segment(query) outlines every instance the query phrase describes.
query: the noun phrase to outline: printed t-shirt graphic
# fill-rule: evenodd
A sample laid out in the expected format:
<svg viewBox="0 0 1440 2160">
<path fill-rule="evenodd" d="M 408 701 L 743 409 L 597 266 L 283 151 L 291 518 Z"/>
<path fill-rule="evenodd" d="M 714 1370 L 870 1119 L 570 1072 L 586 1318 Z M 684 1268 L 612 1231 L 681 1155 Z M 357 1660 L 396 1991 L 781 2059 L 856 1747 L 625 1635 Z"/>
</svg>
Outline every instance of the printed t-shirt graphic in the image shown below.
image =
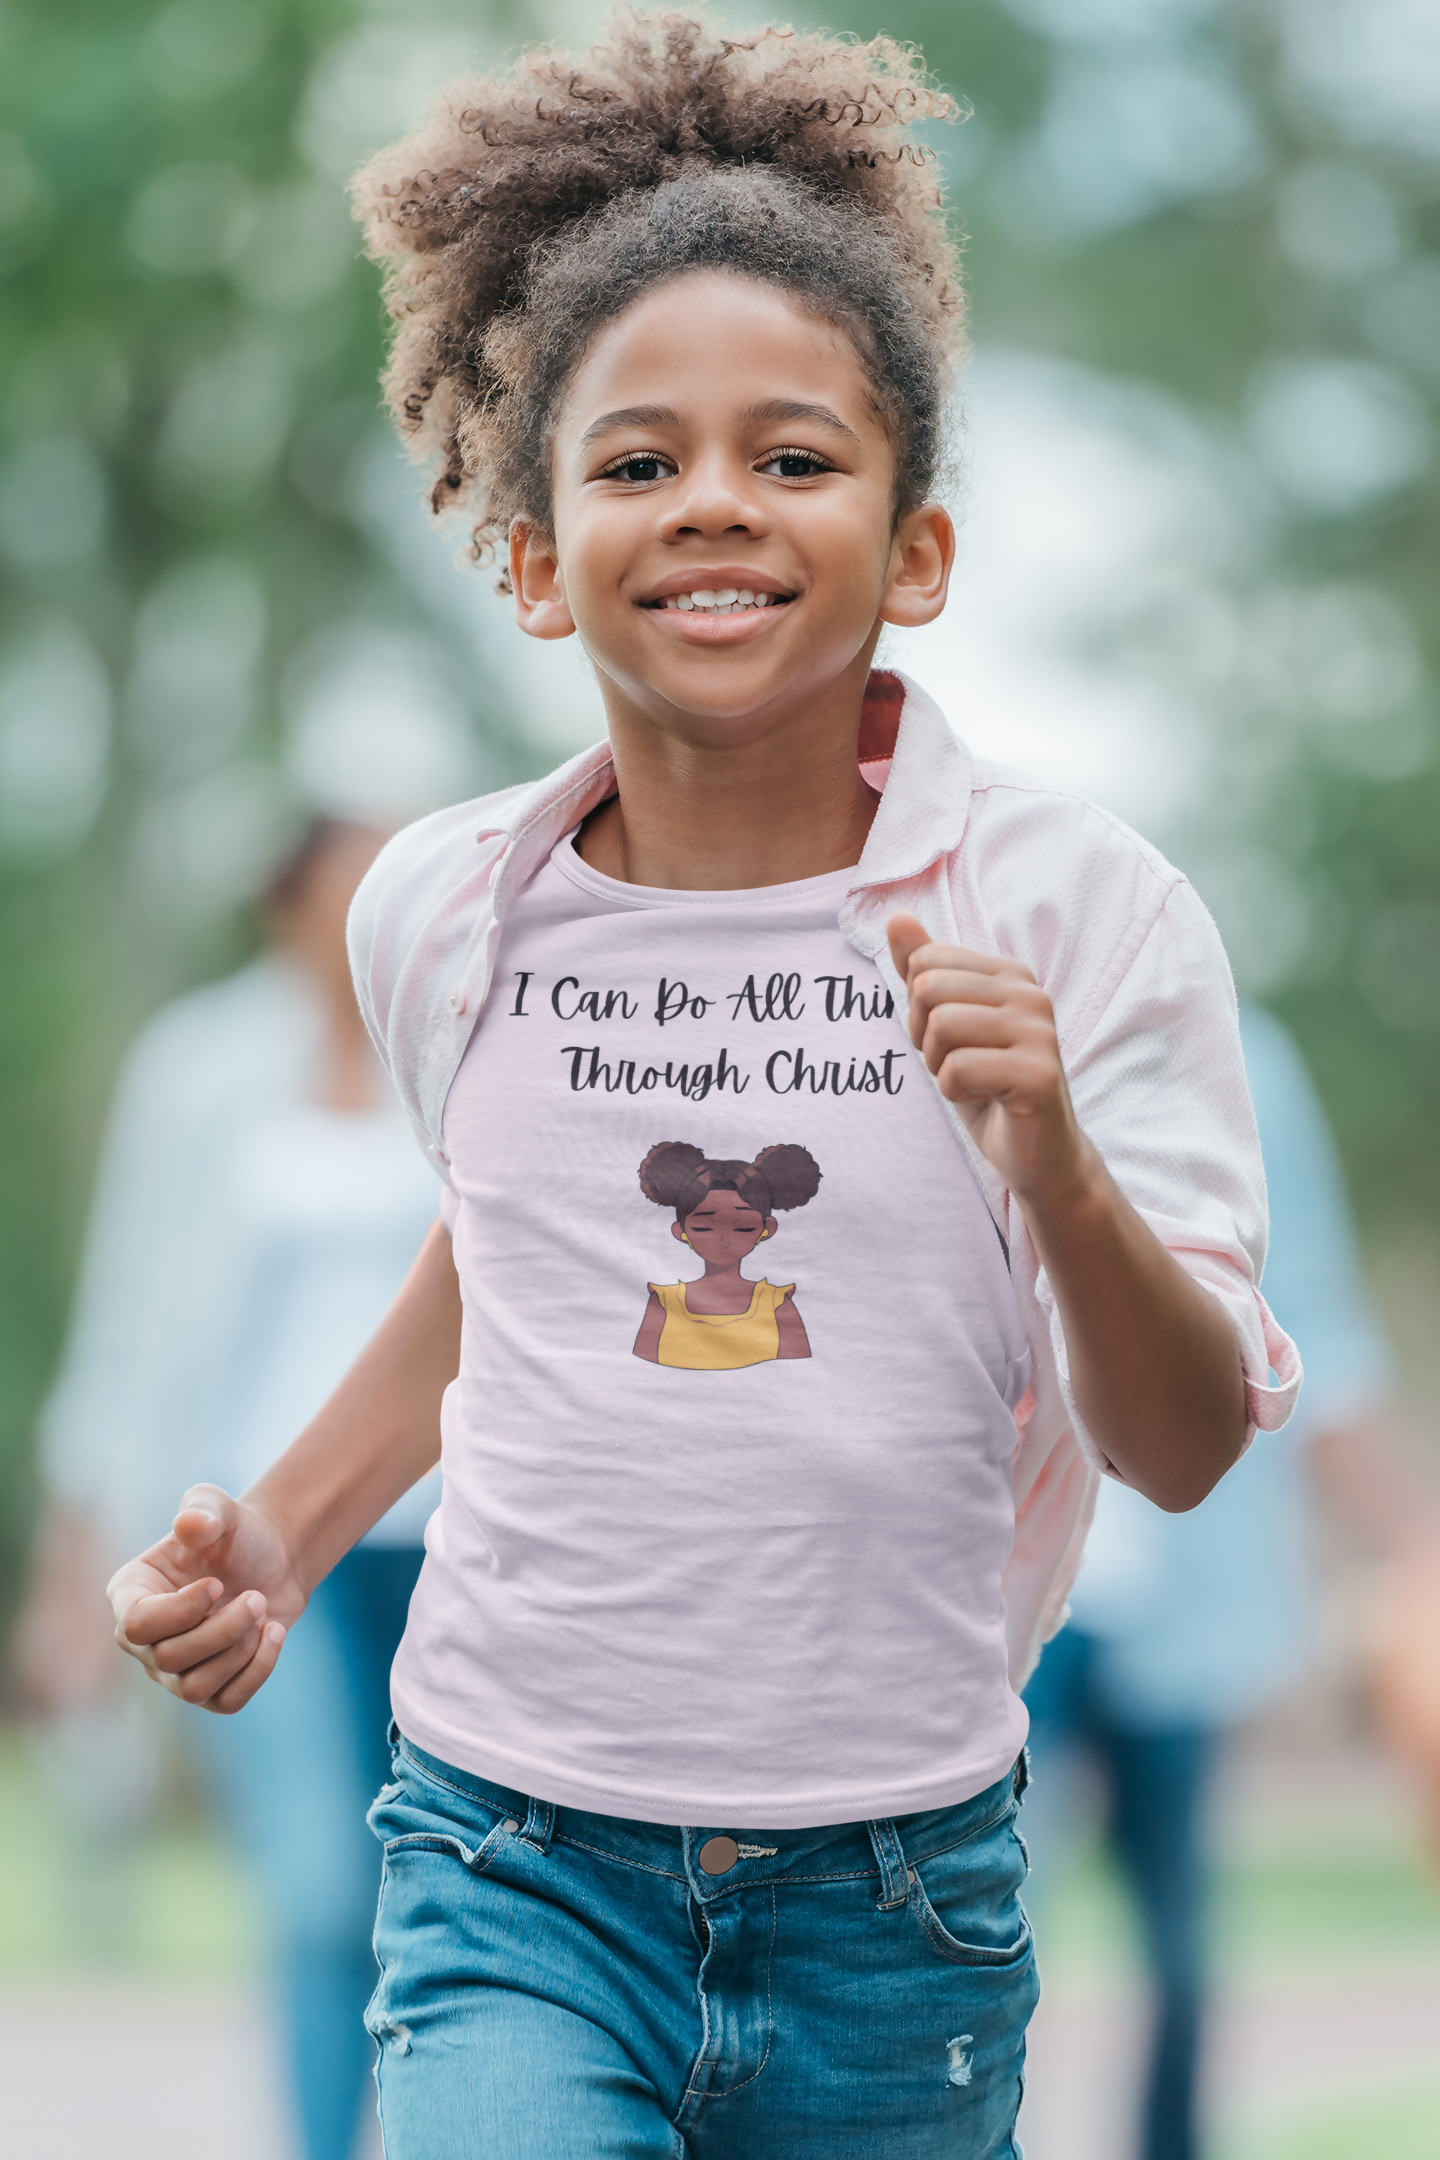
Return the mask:
<svg viewBox="0 0 1440 2160">
<path fill-rule="evenodd" d="M 882 1817 L 962 1800 L 1004 1774 L 1024 1738 L 1025 1714 L 1008 1687 L 1000 1580 L 1014 1530 L 1010 1467 L 1029 1360 L 1001 1242 L 943 1105 L 880 976 L 838 929 L 849 873 L 747 892 L 697 893 L 629 887 L 592 872 L 565 840 L 515 898 L 503 922 L 493 984 L 444 1109 L 455 1255 L 464 1304 L 460 1371 L 442 1408 L 444 1491 L 393 1679 L 394 1714 L 416 1744 L 479 1775 L 559 1803 L 657 1821 L 768 1827 Z"/>
<path fill-rule="evenodd" d="M 661 1142 L 646 1154 L 638 1178 L 646 1198 L 676 1211 L 671 1233 L 704 1261 L 705 1273 L 697 1282 L 649 1283 L 650 1300 L 633 1348 L 635 1355 L 662 1365 L 697 1370 L 731 1370 L 780 1358 L 810 1357 L 810 1345 L 792 1298 L 795 1285 L 748 1280 L 740 1265 L 757 1244 L 773 1237 L 779 1226 L 772 1210 L 804 1206 L 820 1188 L 820 1170 L 805 1148 L 786 1144 L 763 1149 L 753 1162 L 706 1158 L 703 1150 L 687 1143 Z"/>
</svg>

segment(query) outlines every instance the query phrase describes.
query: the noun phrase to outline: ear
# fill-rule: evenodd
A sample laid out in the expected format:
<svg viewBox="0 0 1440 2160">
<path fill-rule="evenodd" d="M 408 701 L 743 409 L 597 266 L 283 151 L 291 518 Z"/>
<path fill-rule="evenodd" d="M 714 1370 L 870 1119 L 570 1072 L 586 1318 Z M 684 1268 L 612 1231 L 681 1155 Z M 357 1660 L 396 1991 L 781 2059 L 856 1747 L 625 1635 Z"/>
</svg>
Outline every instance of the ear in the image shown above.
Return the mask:
<svg viewBox="0 0 1440 2160">
<path fill-rule="evenodd" d="M 900 627 L 919 627 L 935 619 L 944 609 L 956 548 L 954 523 L 939 504 L 929 503 L 909 513 L 901 521 L 892 546 L 889 573 L 878 619 Z"/>
<path fill-rule="evenodd" d="M 687 1242 L 682 1222 L 676 1221 L 671 1224 L 671 1235 L 679 1242 Z"/>
<path fill-rule="evenodd" d="M 774 1235 L 778 1228 L 778 1222 L 773 1216 L 765 1219 L 763 1226 L 763 1236 L 768 1239 Z"/>
<path fill-rule="evenodd" d="M 508 542 L 510 575 L 513 589 L 516 620 L 524 633 L 542 640 L 559 640 L 575 633 L 576 626 L 565 597 L 563 583 L 553 541 L 545 537 L 531 521 L 518 518 L 511 525 Z"/>
</svg>

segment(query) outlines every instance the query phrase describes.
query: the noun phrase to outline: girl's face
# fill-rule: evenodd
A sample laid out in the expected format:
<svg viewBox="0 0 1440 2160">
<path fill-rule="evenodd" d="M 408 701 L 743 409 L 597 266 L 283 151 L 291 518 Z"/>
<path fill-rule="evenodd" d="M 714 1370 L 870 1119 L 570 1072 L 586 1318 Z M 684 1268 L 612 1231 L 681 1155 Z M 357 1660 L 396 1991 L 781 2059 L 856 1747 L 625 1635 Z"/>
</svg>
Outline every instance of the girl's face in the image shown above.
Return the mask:
<svg viewBox="0 0 1440 2160">
<path fill-rule="evenodd" d="M 518 617 L 530 634 L 557 638 L 578 630 L 608 696 L 654 718 L 691 715 L 707 734 L 812 698 L 857 668 L 862 682 L 883 622 L 927 622 L 943 607 L 954 538 L 946 513 L 930 505 L 893 526 L 894 449 L 851 341 L 775 289 L 732 273 L 687 274 L 647 294 L 599 334 L 568 388 L 554 442 L 554 541 L 518 525 L 510 543 Z"/>
<path fill-rule="evenodd" d="M 766 1217 L 732 1190 L 719 1190 L 706 1194 L 683 1222 L 672 1224 L 672 1234 L 682 1242 L 687 1240 L 709 1269 L 738 1267 L 765 1235 L 775 1233 L 776 1219 Z"/>
</svg>

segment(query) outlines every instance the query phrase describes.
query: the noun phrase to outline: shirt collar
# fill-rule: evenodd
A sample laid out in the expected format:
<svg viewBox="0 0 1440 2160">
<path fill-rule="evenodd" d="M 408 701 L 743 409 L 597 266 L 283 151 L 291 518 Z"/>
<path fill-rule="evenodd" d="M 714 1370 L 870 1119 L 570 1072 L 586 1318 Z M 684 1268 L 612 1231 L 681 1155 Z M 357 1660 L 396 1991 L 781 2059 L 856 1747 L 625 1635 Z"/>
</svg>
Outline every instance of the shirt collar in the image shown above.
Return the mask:
<svg viewBox="0 0 1440 2160">
<path fill-rule="evenodd" d="M 870 783 L 881 788 L 881 798 L 851 890 L 911 880 L 958 846 L 967 822 L 974 764 L 937 705 L 920 686 L 899 671 L 875 671 L 868 681 L 859 737 L 859 761 Z M 496 874 L 496 906 L 533 875 L 558 840 L 615 791 L 614 767 L 608 742 L 582 752 L 522 794 L 504 818 L 477 830 L 477 840 L 501 839 L 508 842 Z"/>
</svg>

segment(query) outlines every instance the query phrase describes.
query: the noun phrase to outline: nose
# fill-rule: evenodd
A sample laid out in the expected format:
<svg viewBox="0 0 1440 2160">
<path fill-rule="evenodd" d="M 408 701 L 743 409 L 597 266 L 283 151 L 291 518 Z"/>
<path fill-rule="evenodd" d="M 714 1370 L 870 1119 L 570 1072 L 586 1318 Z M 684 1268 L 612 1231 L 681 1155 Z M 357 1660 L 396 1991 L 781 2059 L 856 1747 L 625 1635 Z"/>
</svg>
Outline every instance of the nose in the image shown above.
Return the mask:
<svg viewBox="0 0 1440 2160">
<path fill-rule="evenodd" d="M 713 539 L 735 534 L 758 538 L 766 528 L 758 482 L 750 467 L 719 452 L 698 459 L 684 470 L 684 484 L 666 497 L 660 536 L 669 542 L 689 537 Z"/>
</svg>

